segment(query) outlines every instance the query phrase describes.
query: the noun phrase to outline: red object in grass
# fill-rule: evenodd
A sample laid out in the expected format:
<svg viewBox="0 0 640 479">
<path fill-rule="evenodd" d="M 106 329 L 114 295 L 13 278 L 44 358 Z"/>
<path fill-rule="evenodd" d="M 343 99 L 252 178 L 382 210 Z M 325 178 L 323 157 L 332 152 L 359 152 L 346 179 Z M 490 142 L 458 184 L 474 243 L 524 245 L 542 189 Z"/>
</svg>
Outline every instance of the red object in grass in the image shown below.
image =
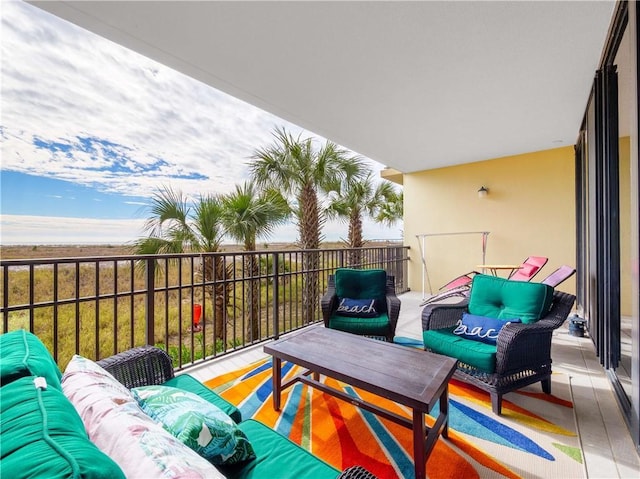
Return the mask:
<svg viewBox="0 0 640 479">
<path fill-rule="evenodd" d="M 194 304 L 193 307 L 193 317 L 192 315 L 194 329 L 197 330 L 200 328 L 200 322 L 202 315 L 202 305 L 200 304 Z"/>
</svg>

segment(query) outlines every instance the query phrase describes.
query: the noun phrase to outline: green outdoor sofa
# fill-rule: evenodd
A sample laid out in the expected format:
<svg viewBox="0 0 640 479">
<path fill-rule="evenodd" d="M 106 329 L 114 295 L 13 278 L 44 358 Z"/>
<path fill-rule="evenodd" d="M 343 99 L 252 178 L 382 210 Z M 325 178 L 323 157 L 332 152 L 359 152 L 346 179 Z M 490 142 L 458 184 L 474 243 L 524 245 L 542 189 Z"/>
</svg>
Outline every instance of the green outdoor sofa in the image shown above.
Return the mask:
<svg viewBox="0 0 640 479">
<path fill-rule="evenodd" d="M 574 295 L 554 290 L 551 286 L 540 283 L 513 281 L 493 276 L 477 274 L 473 279 L 470 296 L 456 304 L 431 303 L 422 310 L 423 341 L 426 350 L 456 358 L 458 362 L 455 378 L 474 385 L 490 393 L 493 413 L 501 414 L 502 396 L 509 392 L 540 381 L 545 393 L 551 393 L 551 343 L 553 331 L 562 325 L 569 315 L 575 301 Z"/>
<path fill-rule="evenodd" d="M 76 411 L 90 393 L 81 388 L 66 397 L 68 380 L 98 375 L 94 370 L 69 372 L 68 366 L 64 377 L 44 345 L 36 336 L 23 330 L 0 335 L 0 371 L 2 379 L 0 393 L 0 477 L 20 478 L 25 477 L 64 477 L 116 479 L 125 477 L 119 463 L 91 442 L 88 437 L 97 432 L 83 422 L 87 416 L 105 414 L 99 407 L 86 409 L 79 415 Z M 79 358 L 97 368 L 115 384 L 108 388 L 125 390 L 152 385 L 167 385 L 194 393 L 225 412 L 237 425 L 252 446 L 255 457 L 232 465 L 215 466 L 187 448 L 186 452 L 195 456 L 201 468 L 203 460 L 207 469 L 198 469 L 201 474 L 189 477 L 221 477 L 234 479 L 271 478 L 296 479 L 302 477 L 334 479 L 376 479 L 373 475 L 360 466 L 351 467 L 341 472 L 263 424 L 254 420 L 242 420 L 240 410 L 186 373 L 175 377 L 169 356 L 161 349 L 151 346 L 145 346 L 132 349 L 95 363 Z M 156 474 L 151 477 L 168 477 L 176 471 L 181 478 L 178 466 L 170 462 L 164 474 Z M 122 435 L 145 433 L 136 432 L 137 424 L 130 427 L 122 426 Z M 121 405 L 116 391 L 112 402 Z M 120 432 L 109 431 L 119 438 Z"/>
</svg>

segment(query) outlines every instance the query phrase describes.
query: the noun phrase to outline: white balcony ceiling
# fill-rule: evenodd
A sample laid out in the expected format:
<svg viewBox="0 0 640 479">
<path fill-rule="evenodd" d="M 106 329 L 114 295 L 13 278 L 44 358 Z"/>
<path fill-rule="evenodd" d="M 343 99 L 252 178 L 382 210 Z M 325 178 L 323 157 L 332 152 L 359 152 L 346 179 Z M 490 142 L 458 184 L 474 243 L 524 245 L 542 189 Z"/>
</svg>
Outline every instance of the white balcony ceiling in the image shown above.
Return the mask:
<svg viewBox="0 0 640 479">
<path fill-rule="evenodd" d="M 32 1 L 37 6 L 364 155 L 404 173 L 574 144 L 615 5 L 612 1 L 452 2 L 194 2 Z"/>
</svg>

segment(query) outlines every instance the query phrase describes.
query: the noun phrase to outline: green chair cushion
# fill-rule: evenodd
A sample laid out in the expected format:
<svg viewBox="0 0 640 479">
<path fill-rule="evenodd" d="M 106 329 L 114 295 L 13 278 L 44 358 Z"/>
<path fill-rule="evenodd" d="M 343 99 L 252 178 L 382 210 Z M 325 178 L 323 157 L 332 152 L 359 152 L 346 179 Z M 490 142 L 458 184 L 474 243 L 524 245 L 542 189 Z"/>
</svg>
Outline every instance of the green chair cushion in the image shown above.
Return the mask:
<svg viewBox="0 0 640 479">
<path fill-rule="evenodd" d="M 541 283 L 534 283 L 518 281 L 511 281 L 506 279 L 488 275 L 476 275 L 473 279 L 468 309 L 471 314 L 507 320 L 517 318 L 526 324 L 534 323 L 549 312 L 552 304 L 554 288 Z"/>
<path fill-rule="evenodd" d="M 181 374 L 165 382 L 163 385 L 182 389 L 196 394 L 215 405 L 232 418 L 236 423 L 240 423 L 242 419 L 240 410 L 235 406 L 220 396 L 193 377 L 188 374 Z"/>
<path fill-rule="evenodd" d="M 318 458 L 272 429 L 257 421 L 250 419 L 242 422 L 238 426 L 245 434 L 253 446 L 257 458 L 242 464 L 231 466 L 218 466 L 219 470 L 229 479 L 259 479 L 285 477 L 294 478 L 335 479 L 341 472 Z"/>
<path fill-rule="evenodd" d="M 447 329 L 428 330 L 423 332 L 423 339 L 425 347 L 433 352 L 455 358 L 459 361 L 474 367 L 482 371 L 489 373 L 495 372 L 496 366 L 496 356 L 497 346 L 463 338 L 453 333 L 453 328 L 445 328 Z"/>
<path fill-rule="evenodd" d="M 45 378 L 48 386 L 61 390 L 61 372 L 46 347 L 37 336 L 25 330 L 18 330 L 0 335 L 0 384 L 4 385 L 24 376 L 41 376 Z"/>
<path fill-rule="evenodd" d="M 61 391 L 53 387 L 42 389 L 36 388 L 33 376 L 25 376 L 2 387 L 0 392 L 1 398 L 0 429 L 0 477 L 14 479 L 40 477 L 53 478 L 68 478 L 125 479 L 125 475 L 116 463 L 89 441 L 84 425 L 74 407 Z"/>
<path fill-rule="evenodd" d="M 340 298 L 367 299 L 376 299 L 386 304 L 386 271 L 379 269 L 362 270 L 343 268 L 338 268 L 335 274 L 335 281 L 336 295 Z"/>
<path fill-rule="evenodd" d="M 362 317 L 362 318 L 346 316 L 336 315 L 331 316 L 329 323 L 329 328 L 361 335 L 384 336 L 389 332 L 390 324 L 387 313 L 382 313 L 376 317 Z"/>
</svg>

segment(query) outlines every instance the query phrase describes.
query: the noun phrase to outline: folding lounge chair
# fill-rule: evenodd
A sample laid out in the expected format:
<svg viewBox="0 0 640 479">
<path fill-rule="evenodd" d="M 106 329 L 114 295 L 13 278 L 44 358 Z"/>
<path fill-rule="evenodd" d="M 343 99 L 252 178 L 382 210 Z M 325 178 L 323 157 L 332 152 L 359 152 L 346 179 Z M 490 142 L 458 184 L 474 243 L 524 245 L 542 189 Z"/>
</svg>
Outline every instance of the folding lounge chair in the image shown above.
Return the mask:
<svg viewBox="0 0 640 479">
<path fill-rule="evenodd" d="M 459 276 L 450 281 L 439 289 L 439 291 L 447 291 L 452 290 L 458 288 L 462 286 L 468 286 L 472 283 L 473 275 L 480 274 L 476 271 L 472 271 L 470 272 Z"/>
<path fill-rule="evenodd" d="M 563 265 L 557 269 L 540 282 L 546 284 L 550 286 L 555 287 L 566 280 L 574 274 L 576 273 L 576 269 L 567 265 Z"/>
<path fill-rule="evenodd" d="M 464 298 L 468 297 L 470 292 L 473 276 L 480 273 L 473 271 L 464 275 L 458 276 L 440 288 L 441 292 L 423 301 L 420 305 L 425 305 L 452 297 L 458 296 Z M 517 281 L 523 281 L 528 282 L 534 277 L 547 262 L 549 258 L 537 256 L 529 256 L 522 264 L 520 268 L 514 271 L 507 279 Z"/>
<path fill-rule="evenodd" d="M 457 296 L 463 298 L 468 296 L 473 278 L 474 275 L 479 274 L 476 270 L 459 276 L 450 281 L 439 289 L 440 292 L 433 296 L 423 301 L 420 305 L 425 305 L 434 302 Z"/>
<path fill-rule="evenodd" d="M 547 262 L 549 258 L 537 256 L 528 256 L 522 264 L 520 268 L 514 271 L 508 278 L 509 280 L 518 281 L 523 281 L 527 282 L 531 280 L 540 270 Z"/>
</svg>

